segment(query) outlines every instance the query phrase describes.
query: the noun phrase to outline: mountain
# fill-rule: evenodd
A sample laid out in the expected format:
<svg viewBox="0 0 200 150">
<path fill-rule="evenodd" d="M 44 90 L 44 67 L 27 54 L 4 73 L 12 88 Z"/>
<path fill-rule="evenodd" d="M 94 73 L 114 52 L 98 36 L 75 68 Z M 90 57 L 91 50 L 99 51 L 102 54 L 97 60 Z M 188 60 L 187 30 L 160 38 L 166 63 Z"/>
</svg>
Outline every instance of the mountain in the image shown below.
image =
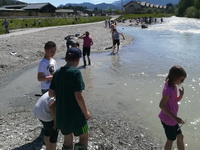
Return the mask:
<svg viewBox="0 0 200 150">
<path fill-rule="evenodd" d="M 0 6 L 9 5 L 19 4 L 23 4 L 25 3 L 15 0 L 0 0 Z"/>
<path fill-rule="evenodd" d="M 122 6 L 131 1 L 133 0 L 119 0 L 117 1 L 116 1 L 110 4 L 106 3 L 94 4 L 86 2 L 78 4 L 76 3 L 68 3 L 64 5 L 63 4 L 57 7 L 67 7 L 71 5 L 72 6 L 80 6 L 87 7 L 89 9 L 93 10 L 94 8 L 103 9 L 101 10 L 106 10 L 110 9 L 115 10 L 119 9 L 119 11 L 122 7 Z M 165 5 L 169 3 L 176 4 L 180 1 L 178 0 L 136 0 L 139 1 L 145 1 L 152 4 L 163 5 Z"/>
<path fill-rule="evenodd" d="M 68 4 L 57 6 L 60 7 L 65 7 L 63 6 L 67 7 L 71 5 L 72 6 L 80 6 L 87 7 L 89 9 L 93 10 L 94 8 L 103 9 L 101 10 L 114 9 L 112 10 L 120 9 L 120 7 L 119 6 L 105 3 L 95 4 L 90 3 L 86 2 L 78 4 L 76 3 L 66 3 Z"/>
</svg>

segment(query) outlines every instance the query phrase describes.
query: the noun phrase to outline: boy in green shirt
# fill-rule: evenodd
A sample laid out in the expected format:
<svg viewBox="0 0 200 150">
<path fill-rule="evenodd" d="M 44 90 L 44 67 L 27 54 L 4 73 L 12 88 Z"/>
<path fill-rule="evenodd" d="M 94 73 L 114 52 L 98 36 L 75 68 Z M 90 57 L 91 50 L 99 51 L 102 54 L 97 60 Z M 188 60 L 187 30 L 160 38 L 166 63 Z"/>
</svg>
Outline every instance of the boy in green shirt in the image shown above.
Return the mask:
<svg viewBox="0 0 200 150">
<path fill-rule="evenodd" d="M 65 59 L 67 63 L 66 64 L 66 65 L 62 67 L 55 72 L 50 86 L 49 95 L 51 97 L 56 97 L 56 124 L 57 128 L 61 130 L 61 132 L 64 136 L 64 142 L 62 150 L 73 150 L 73 135 L 81 137 L 79 143 L 76 143 L 74 149 L 81 150 L 87 150 L 88 140 L 88 129 L 87 120 L 90 119 L 90 114 L 87 109 L 85 103 L 84 96 L 83 98 L 82 92 L 85 88 L 84 82 L 83 81 L 81 72 L 76 67 L 78 66 L 80 59 L 82 55 L 80 49 L 73 47 L 66 52 L 66 56 Z"/>
</svg>

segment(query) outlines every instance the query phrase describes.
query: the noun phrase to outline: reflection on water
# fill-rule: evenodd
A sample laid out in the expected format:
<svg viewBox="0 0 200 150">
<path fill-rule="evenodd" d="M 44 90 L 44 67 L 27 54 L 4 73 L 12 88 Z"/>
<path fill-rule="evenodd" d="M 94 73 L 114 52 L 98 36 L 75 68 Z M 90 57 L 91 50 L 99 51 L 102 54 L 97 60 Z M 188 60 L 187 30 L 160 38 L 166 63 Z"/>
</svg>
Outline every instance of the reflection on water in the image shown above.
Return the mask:
<svg viewBox="0 0 200 150">
<path fill-rule="evenodd" d="M 101 107 L 99 103 L 106 104 L 106 109 L 118 111 L 126 117 L 135 126 L 143 126 L 147 131 L 160 140 L 162 144 L 166 141 L 163 129 L 157 115 L 160 110 L 158 105 L 160 101 L 164 81 L 170 68 L 174 65 L 181 65 L 186 71 L 188 75 L 182 86 L 185 88 L 185 94 L 183 100 L 179 103 L 180 107 L 179 114 L 182 119 L 187 119 L 186 124 L 182 128 L 185 138 L 187 149 L 191 150 L 195 150 L 199 149 L 200 127 L 199 109 L 200 105 L 199 93 L 200 89 L 200 80 L 199 76 L 200 72 L 199 66 L 200 62 L 200 53 L 199 49 L 200 43 L 200 21 L 196 19 L 190 19 L 173 17 L 166 19 L 166 23 L 150 26 L 146 31 L 136 27 L 118 27 L 118 30 L 135 38 L 131 45 L 122 48 L 117 55 L 109 55 L 108 53 L 98 54 L 94 54 L 90 57 L 95 61 L 90 68 L 81 71 L 89 84 L 87 85 L 90 87 L 86 95 L 89 101 L 98 101 L 98 106 Z"/>
</svg>

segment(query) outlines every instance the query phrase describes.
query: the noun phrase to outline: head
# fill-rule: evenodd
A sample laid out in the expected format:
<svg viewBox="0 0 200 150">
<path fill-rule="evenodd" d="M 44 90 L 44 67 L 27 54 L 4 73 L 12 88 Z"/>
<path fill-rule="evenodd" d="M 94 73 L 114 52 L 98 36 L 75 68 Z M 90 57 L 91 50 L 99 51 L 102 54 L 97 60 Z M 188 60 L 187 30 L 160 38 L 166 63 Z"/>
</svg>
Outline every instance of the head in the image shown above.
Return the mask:
<svg viewBox="0 0 200 150">
<path fill-rule="evenodd" d="M 75 47 L 70 48 L 69 50 L 67 50 L 66 54 L 65 59 L 67 63 L 72 65 L 76 67 L 78 66 L 80 58 L 82 57 L 82 53 L 80 49 Z"/>
<path fill-rule="evenodd" d="M 45 57 L 47 58 L 51 58 L 55 55 L 56 49 L 56 44 L 54 42 L 50 41 L 48 41 L 45 45 L 44 47 L 45 51 Z"/>
<path fill-rule="evenodd" d="M 85 35 L 88 37 L 90 33 L 87 31 L 86 30 Z"/>
<path fill-rule="evenodd" d="M 187 76 L 187 74 L 185 70 L 180 66 L 173 66 L 169 71 L 169 73 L 166 79 L 166 82 L 167 80 L 169 86 L 174 86 L 176 84 L 178 85 L 182 83 Z"/>
</svg>

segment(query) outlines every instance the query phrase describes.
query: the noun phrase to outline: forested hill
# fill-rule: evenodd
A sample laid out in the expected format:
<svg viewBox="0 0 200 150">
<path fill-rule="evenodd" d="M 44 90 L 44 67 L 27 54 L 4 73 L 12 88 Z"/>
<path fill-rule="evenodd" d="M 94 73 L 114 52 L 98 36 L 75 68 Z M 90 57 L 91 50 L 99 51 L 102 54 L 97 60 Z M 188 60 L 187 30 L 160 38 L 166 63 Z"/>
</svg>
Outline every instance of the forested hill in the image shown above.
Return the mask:
<svg viewBox="0 0 200 150">
<path fill-rule="evenodd" d="M 179 3 L 178 7 L 177 16 L 183 17 L 184 15 L 184 17 L 195 18 L 200 18 L 200 0 L 180 0 Z"/>
<path fill-rule="evenodd" d="M 19 1 L 13 0 L 0 0 L 0 6 L 8 5 L 19 4 L 24 4 L 24 3 Z"/>
</svg>

